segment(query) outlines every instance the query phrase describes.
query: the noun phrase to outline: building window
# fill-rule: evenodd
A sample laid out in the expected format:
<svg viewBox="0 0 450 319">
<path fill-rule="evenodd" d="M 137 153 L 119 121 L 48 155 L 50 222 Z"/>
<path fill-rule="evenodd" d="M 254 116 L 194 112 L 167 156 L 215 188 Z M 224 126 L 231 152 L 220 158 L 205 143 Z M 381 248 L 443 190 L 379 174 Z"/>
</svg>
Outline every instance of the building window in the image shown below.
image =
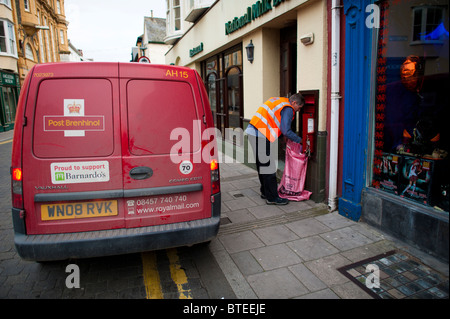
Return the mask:
<svg viewBox="0 0 450 319">
<path fill-rule="evenodd" d="M 40 30 L 38 31 L 39 43 L 39 55 L 38 62 L 41 63 L 45 63 L 46 61 L 45 51 L 44 46 L 44 42 L 42 34 L 45 31 Z M 38 9 L 37 14 L 39 21 L 41 21 L 40 15 L 40 11 Z"/>
<path fill-rule="evenodd" d="M 168 35 L 171 31 L 171 22 L 170 17 L 171 19 L 170 10 L 170 0 L 166 0 L 166 9 L 167 7 L 166 16 L 166 28 Z"/>
<path fill-rule="evenodd" d="M 16 44 L 15 37 L 14 28 L 13 24 L 8 22 L 7 25 L 8 25 L 9 41 L 10 47 L 10 51 L 12 55 L 16 55 Z"/>
<path fill-rule="evenodd" d="M 445 28 L 444 23 L 444 8 L 436 6 L 421 6 L 413 8 L 413 33 L 412 37 L 413 43 L 421 43 L 442 42 L 446 35 L 448 39 L 448 32 Z"/>
<path fill-rule="evenodd" d="M 173 0 L 173 5 L 174 19 L 174 23 L 175 31 L 177 31 L 181 30 L 181 11 L 180 0 Z"/>
<path fill-rule="evenodd" d="M 55 42 L 55 39 L 54 28 L 52 24 L 50 26 L 50 34 L 51 40 L 53 61 L 57 62 L 56 55 L 57 48 L 56 44 L 57 40 Z"/>
<path fill-rule="evenodd" d="M 25 11 L 29 12 L 30 10 L 29 2 L 28 0 L 24 0 L 24 7 Z"/>
<path fill-rule="evenodd" d="M 0 52 L 4 53 L 8 53 L 7 44 L 7 37 L 6 32 L 4 26 L 4 22 L 2 21 L 0 21 Z"/>
<path fill-rule="evenodd" d="M 14 25 L 8 21 L 2 20 L 0 20 L 0 53 L 15 56 L 17 55 L 16 44 L 14 29 Z"/>
<path fill-rule="evenodd" d="M 0 4 L 5 4 L 7 7 L 11 9 L 11 0 L 0 0 Z"/>
<path fill-rule="evenodd" d="M 65 30 L 60 30 L 60 42 L 61 44 L 65 44 L 64 31 Z"/>
<path fill-rule="evenodd" d="M 56 5 L 57 3 L 57 12 L 58 14 L 62 14 L 61 8 L 61 4 L 60 0 L 57 0 Z"/>
<path fill-rule="evenodd" d="M 46 46 L 46 50 L 47 60 L 48 62 L 52 62 L 52 56 L 50 47 L 49 32 L 48 30 L 44 30 L 43 32 L 44 32 Z M 48 26 L 47 22 L 47 18 L 45 16 L 44 18 L 44 26 Z"/>
<path fill-rule="evenodd" d="M 27 43 L 25 49 L 26 58 L 30 60 L 34 61 L 34 56 L 33 51 L 31 45 Z"/>
<path fill-rule="evenodd" d="M 444 7 L 426 6 L 437 1 L 425 1 L 423 6 L 414 8 L 409 22 L 403 13 L 411 10 L 408 1 L 388 0 L 381 5 L 382 10 L 377 51 L 376 91 L 374 105 L 374 160 L 372 186 L 407 200 L 430 206 L 449 215 L 449 192 L 450 176 L 449 172 L 450 132 L 447 127 L 450 114 L 448 103 L 449 71 L 449 57 L 448 14 Z M 426 44 L 430 41 L 439 41 L 438 45 L 411 45 L 405 38 L 398 35 L 414 34 L 413 40 Z M 436 36 L 432 35 L 441 25 L 443 29 Z M 448 5 L 448 1 L 439 1 Z"/>
</svg>

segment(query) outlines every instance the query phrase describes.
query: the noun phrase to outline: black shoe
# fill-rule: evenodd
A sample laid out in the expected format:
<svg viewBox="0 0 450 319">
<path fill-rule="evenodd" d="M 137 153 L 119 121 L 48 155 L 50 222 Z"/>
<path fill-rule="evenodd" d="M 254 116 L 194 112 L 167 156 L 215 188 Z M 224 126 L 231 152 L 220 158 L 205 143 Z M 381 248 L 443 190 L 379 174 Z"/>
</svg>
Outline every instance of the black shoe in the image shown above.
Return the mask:
<svg viewBox="0 0 450 319">
<path fill-rule="evenodd" d="M 290 202 L 288 201 L 290 200 L 282 198 L 278 197 L 273 201 L 270 201 L 266 199 L 266 204 L 271 205 L 286 205 Z"/>
<path fill-rule="evenodd" d="M 266 196 L 263 194 L 260 195 L 261 199 L 266 199 Z"/>
</svg>

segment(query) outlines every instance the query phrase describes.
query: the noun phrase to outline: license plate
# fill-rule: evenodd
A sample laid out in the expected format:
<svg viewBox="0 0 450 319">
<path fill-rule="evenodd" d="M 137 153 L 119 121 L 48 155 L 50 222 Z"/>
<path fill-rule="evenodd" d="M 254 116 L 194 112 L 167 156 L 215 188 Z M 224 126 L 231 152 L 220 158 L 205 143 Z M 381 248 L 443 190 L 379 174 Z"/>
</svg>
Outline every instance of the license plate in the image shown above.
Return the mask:
<svg viewBox="0 0 450 319">
<path fill-rule="evenodd" d="M 114 216 L 118 215 L 118 204 L 116 199 L 112 201 L 79 202 L 75 203 L 61 203 L 57 204 L 41 205 L 41 217 L 43 221 L 64 220 L 70 219 L 87 218 L 101 217 Z"/>
</svg>

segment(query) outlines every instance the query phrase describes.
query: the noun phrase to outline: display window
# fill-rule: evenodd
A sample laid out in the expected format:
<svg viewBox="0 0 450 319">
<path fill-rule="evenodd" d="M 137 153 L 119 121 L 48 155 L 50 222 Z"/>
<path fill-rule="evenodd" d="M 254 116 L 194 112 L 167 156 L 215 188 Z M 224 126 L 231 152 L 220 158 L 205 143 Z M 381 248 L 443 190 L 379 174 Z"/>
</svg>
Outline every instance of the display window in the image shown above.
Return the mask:
<svg viewBox="0 0 450 319">
<path fill-rule="evenodd" d="M 407 201 L 414 201 L 448 214 L 449 208 L 449 128 L 450 124 L 449 79 L 449 0 L 424 0 L 411 1 L 400 0 L 379 1 L 380 15 L 380 26 L 378 30 L 376 87 L 374 99 L 374 153 L 372 186 L 400 197 Z"/>
<path fill-rule="evenodd" d="M 202 75 L 207 90 L 215 125 L 220 131 L 224 139 L 227 136 L 226 131 L 227 128 L 234 129 L 239 128 L 243 128 L 243 86 L 242 79 L 243 75 L 242 60 L 242 44 L 239 44 L 202 62 Z"/>
</svg>

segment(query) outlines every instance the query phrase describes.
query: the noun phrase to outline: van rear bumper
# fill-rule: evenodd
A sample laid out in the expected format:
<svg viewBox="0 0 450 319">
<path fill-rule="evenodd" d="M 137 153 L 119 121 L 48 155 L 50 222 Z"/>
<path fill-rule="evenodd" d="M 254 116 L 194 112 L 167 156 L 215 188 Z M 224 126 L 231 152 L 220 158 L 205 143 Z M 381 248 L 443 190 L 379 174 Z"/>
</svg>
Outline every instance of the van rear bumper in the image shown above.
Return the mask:
<svg viewBox="0 0 450 319">
<path fill-rule="evenodd" d="M 44 235 L 26 235 L 15 232 L 15 245 L 20 256 L 26 260 L 41 261 L 64 260 L 74 258 L 85 258 L 133 253 L 190 245 L 209 241 L 216 237 L 219 228 L 220 216 L 211 218 L 166 225 L 135 228 L 75 233 Z"/>
</svg>

